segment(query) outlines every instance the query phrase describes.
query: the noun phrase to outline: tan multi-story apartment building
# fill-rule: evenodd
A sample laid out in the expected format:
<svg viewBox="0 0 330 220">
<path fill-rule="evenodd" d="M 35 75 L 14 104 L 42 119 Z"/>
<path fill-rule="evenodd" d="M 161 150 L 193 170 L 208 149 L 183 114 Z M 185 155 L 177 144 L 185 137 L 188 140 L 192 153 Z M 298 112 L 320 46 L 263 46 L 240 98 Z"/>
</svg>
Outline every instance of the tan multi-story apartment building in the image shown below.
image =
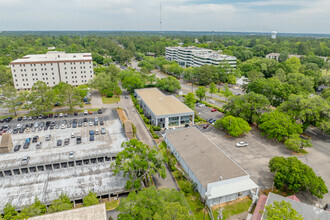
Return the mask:
<svg viewBox="0 0 330 220">
<path fill-rule="evenodd" d="M 57 85 L 60 81 L 76 86 L 86 84 L 93 76 L 93 62 L 91 53 L 70 53 L 51 51 L 44 54 L 27 55 L 20 59 L 15 60 L 10 63 L 13 80 L 15 88 L 19 90 L 29 90 L 38 81 L 42 81 L 51 87 Z"/>
</svg>

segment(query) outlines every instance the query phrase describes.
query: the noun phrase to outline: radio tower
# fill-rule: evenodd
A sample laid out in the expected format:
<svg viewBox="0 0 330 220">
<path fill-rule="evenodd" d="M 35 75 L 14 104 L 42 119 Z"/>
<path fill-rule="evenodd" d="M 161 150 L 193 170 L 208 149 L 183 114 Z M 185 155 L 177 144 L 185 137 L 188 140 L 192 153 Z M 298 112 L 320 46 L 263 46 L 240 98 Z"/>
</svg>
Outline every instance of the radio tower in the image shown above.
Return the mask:
<svg viewBox="0 0 330 220">
<path fill-rule="evenodd" d="M 161 33 L 162 30 L 162 26 L 161 28 L 162 24 L 162 17 L 161 10 L 162 6 L 161 8 L 161 1 L 160 3 L 160 29 L 159 34 L 161 38 L 162 35 L 162 31 Z"/>
</svg>

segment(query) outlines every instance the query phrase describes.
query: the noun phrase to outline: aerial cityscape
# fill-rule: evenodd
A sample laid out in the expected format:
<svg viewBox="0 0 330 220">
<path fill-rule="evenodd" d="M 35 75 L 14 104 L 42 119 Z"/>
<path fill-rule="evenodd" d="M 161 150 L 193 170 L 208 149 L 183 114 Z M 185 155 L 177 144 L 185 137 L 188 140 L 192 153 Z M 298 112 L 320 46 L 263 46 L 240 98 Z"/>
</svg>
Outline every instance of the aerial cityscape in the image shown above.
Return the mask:
<svg viewBox="0 0 330 220">
<path fill-rule="evenodd" d="M 309 2 L 304 0 L 274 1 L 249 0 L 221 1 L 153 1 L 149 0 L 41 1 L 0 1 L 0 114 L 0 219 L 67 220 L 159 219 L 234 220 L 330 220 L 330 31 L 330 2 L 323 0 Z"/>
</svg>

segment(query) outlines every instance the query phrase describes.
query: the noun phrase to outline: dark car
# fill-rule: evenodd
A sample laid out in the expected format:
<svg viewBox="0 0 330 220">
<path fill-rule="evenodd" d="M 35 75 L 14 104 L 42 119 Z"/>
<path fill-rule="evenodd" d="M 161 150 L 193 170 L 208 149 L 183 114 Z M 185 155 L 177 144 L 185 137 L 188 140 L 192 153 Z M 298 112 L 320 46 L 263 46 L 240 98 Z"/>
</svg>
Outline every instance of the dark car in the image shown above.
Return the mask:
<svg viewBox="0 0 330 220">
<path fill-rule="evenodd" d="M 104 125 L 104 121 L 102 120 L 100 120 L 100 125 Z"/>
<path fill-rule="evenodd" d="M 0 119 L 0 123 L 2 123 L 6 121 L 4 119 Z"/>
<path fill-rule="evenodd" d="M 78 123 L 78 127 L 82 127 L 82 122 L 81 121 Z"/>
<path fill-rule="evenodd" d="M 38 119 L 43 119 L 43 115 L 41 113 L 38 117 Z"/>
<path fill-rule="evenodd" d="M 43 119 L 47 119 L 48 117 L 48 115 L 44 115 L 43 118 Z"/>
<path fill-rule="evenodd" d="M 205 129 L 209 127 L 209 124 L 206 124 L 202 127 Z"/>
<path fill-rule="evenodd" d="M 87 122 L 88 121 L 86 117 L 85 119 L 84 117 L 83 122 Z"/>
<path fill-rule="evenodd" d="M 94 141 L 94 135 L 90 135 L 90 141 Z"/>
<path fill-rule="evenodd" d="M 64 143 L 64 145 L 68 145 L 70 143 L 70 139 L 69 138 L 65 138 Z"/>
<path fill-rule="evenodd" d="M 62 144 L 62 140 L 60 139 L 58 140 L 57 141 L 57 146 L 61 146 Z"/>
<path fill-rule="evenodd" d="M 56 112 L 54 115 L 54 118 L 58 118 L 58 114 Z"/>
<path fill-rule="evenodd" d="M 19 130 L 18 128 L 17 128 L 13 130 L 13 134 L 17 134 Z"/>
<path fill-rule="evenodd" d="M 81 142 L 81 136 L 77 136 L 76 141 L 77 144 L 80 144 Z"/>
<path fill-rule="evenodd" d="M 45 125 L 44 130 L 47 130 L 49 127 L 50 126 L 46 126 Z"/>
<path fill-rule="evenodd" d="M 55 125 L 50 125 L 50 130 L 54 129 Z"/>
<path fill-rule="evenodd" d="M 22 145 L 16 145 L 14 148 L 14 150 L 15 152 L 20 150 L 21 146 Z"/>
<path fill-rule="evenodd" d="M 94 126 L 97 126 L 98 125 L 98 121 L 94 121 Z"/>
<path fill-rule="evenodd" d="M 32 116 L 33 120 L 37 120 L 38 118 L 38 116 L 33 116 L 33 118 Z"/>
<path fill-rule="evenodd" d="M 18 121 L 22 121 L 23 117 L 21 116 L 17 118 Z"/>
<path fill-rule="evenodd" d="M 38 141 L 39 137 L 38 136 L 34 136 L 32 140 L 33 143 L 36 143 Z"/>
<path fill-rule="evenodd" d="M 46 124 L 46 126 L 49 126 L 51 123 L 51 121 L 47 121 Z"/>
<path fill-rule="evenodd" d="M 29 148 L 29 144 L 25 142 L 23 146 L 23 149 L 28 149 Z"/>
<path fill-rule="evenodd" d="M 12 117 L 8 117 L 4 119 L 6 123 L 7 122 L 10 122 L 12 119 Z"/>
<path fill-rule="evenodd" d="M 74 112 L 74 116 L 77 116 L 78 114 L 78 112 Z"/>
<path fill-rule="evenodd" d="M 19 131 L 19 133 L 24 133 L 25 128 L 24 130 L 22 127 Z"/>
<path fill-rule="evenodd" d="M 98 114 L 102 114 L 103 113 L 102 109 L 99 109 L 98 112 Z"/>
<path fill-rule="evenodd" d="M 76 128 L 77 127 L 77 123 L 75 121 L 74 123 L 73 121 L 72 128 Z"/>
</svg>

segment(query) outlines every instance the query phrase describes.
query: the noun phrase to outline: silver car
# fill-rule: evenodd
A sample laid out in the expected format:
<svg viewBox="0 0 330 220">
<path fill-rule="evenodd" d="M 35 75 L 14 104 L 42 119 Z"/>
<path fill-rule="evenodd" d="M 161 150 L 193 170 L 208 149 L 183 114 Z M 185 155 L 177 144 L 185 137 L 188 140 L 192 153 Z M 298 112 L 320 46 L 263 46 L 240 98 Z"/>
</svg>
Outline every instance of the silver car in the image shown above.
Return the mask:
<svg viewBox="0 0 330 220">
<path fill-rule="evenodd" d="M 21 165 L 24 166 L 28 165 L 28 164 L 30 157 L 28 156 L 26 156 L 22 158 Z"/>
</svg>

